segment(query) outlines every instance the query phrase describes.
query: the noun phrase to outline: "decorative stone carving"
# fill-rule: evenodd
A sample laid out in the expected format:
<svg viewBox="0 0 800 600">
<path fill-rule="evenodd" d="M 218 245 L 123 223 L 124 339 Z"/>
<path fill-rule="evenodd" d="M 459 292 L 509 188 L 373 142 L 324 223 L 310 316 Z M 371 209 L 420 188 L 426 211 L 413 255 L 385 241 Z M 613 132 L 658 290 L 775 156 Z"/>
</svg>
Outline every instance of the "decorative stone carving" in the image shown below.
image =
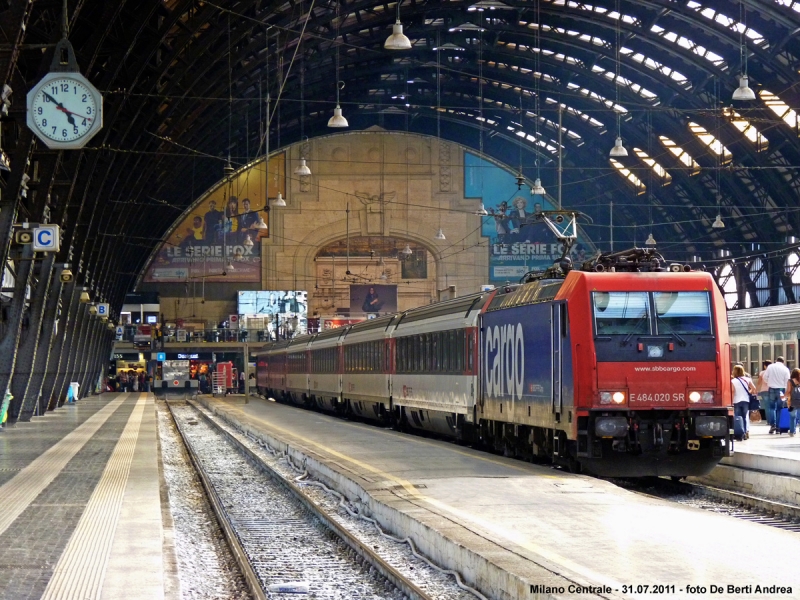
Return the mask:
<svg viewBox="0 0 800 600">
<path fill-rule="evenodd" d="M 448 143 L 440 141 L 439 144 L 439 165 L 440 192 L 451 192 L 452 173 L 451 172 L 451 145 Z"/>
</svg>

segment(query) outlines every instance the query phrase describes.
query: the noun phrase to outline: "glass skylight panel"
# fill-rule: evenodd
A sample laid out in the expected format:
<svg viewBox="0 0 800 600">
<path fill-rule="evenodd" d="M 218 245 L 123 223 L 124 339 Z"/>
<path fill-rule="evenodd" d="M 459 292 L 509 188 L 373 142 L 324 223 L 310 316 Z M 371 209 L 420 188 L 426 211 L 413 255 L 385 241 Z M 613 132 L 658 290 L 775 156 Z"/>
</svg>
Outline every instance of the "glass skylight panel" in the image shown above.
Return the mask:
<svg viewBox="0 0 800 600">
<path fill-rule="evenodd" d="M 730 161 L 732 156 L 728 148 L 723 145 L 720 140 L 713 135 L 700 125 L 694 122 L 690 122 L 689 125 L 690 131 L 712 151 L 717 155 L 721 157 L 723 162 L 725 163 Z"/>
<path fill-rule="evenodd" d="M 659 178 L 663 180 L 661 185 L 668 185 L 672 180 L 672 176 L 667 172 L 665 168 L 648 155 L 644 150 L 634 147 L 634 152 L 638 158 L 650 167 Z"/>
<path fill-rule="evenodd" d="M 513 131 L 516 135 L 523 138 L 529 142 L 540 147 L 544 148 L 554 155 L 558 153 L 557 147 L 543 140 L 538 139 L 532 135 L 519 130 L 515 131 L 512 127 L 509 127 L 509 130 Z"/>
<path fill-rule="evenodd" d="M 672 153 L 683 165 L 691 170 L 690 175 L 697 175 L 700 171 L 700 165 L 690 155 L 671 139 L 665 136 L 661 135 L 659 139 L 666 149 Z"/>
<path fill-rule="evenodd" d="M 800 3 L 792 0 L 774 0 L 778 5 L 790 8 L 795 11 L 800 13 Z"/>
<path fill-rule="evenodd" d="M 586 122 L 599 129 L 605 129 L 605 125 L 601 122 L 593 117 L 579 110 L 562 103 L 560 105 L 564 110 L 572 115 L 577 117 Z M 557 100 L 546 96 L 545 101 L 548 104 L 559 104 Z M 533 113 L 529 113 L 529 116 L 534 117 Z"/>
<path fill-rule="evenodd" d="M 751 41 L 758 46 L 769 47 L 766 43 L 766 39 L 758 32 L 729 16 L 718 12 L 714 9 L 709 7 L 704 8 L 698 3 L 691 2 L 686 5 L 693 9 L 704 17 L 717 23 L 737 33 L 743 33 Z"/>
<path fill-rule="evenodd" d="M 646 187 L 640 179 L 628 169 L 619 162 L 612 158 L 610 162 L 617 172 L 630 182 L 634 187 L 636 189 L 637 195 L 641 195 L 646 191 Z"/>
<path fill-rule="evenodd" d="M 777 96 L 766 90 L 760 90 L 759 95 L 766 105 L 780 118 L 787 124 L 794 129 L 797 129 L 798 125 L 798 114 Z"/>
<path fill-rule="evenodd" d="M 751 142 L 756 145 L 758 151 L 763 151 L 767 149 L 769 143 L 767 138 L 757 130 L 757 128 L 730 107 L 723 107 L 723 113 L 730 123 L 740 131 Z"/>
<path fill-rule="evenodd" d="M 598 94 L 571 82 L 566 85 L 572 91 L 576 91 L 582 95 L 596 102 L 601 103 L 607 108 L 623 114 L 627 114 L 628 110 L 622 106 L 615 103 Z"/>
<path fill-rule="evenodd" d="M 652 26 L 651 31 L 662 38 L 683 48 L 707 60 L 721 69 L 726 70 L 728 66 L 724 58 L 718 54 L 694 42 L 688 38 L 671 31 L 667 31 L 661 27 Z M 687 80 L 683 76 L 682 80 Z"/>
</svg>

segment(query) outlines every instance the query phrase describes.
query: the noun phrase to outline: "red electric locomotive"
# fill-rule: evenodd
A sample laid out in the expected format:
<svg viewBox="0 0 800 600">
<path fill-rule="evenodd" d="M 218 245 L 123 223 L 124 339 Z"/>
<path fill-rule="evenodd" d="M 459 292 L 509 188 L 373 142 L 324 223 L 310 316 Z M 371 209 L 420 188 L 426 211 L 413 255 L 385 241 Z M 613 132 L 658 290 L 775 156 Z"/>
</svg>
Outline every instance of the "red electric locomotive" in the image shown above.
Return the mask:
<svg viewBox="0 0 800 600">
<path fill-rule="evenodd" d="M 731 451 L 731 413 L 729 348 L 724 301 L 710 273 L 685 271 L 682 265 L 674 265 L 670 272 L 658 271 L 660 263 L 645 259 L 629 272 L 570 271 L 562 281 L 544 278 L 496 296 L 485 309 L 482 320 L 482 393 L 477 416 L 481 437 L 496 447 L 522 455 L 549 456 L 556 461 L 603 476 L 694 475 L 706 473 Z M 645 250 L 639 258 L 651 258 Z"/>
</svg>

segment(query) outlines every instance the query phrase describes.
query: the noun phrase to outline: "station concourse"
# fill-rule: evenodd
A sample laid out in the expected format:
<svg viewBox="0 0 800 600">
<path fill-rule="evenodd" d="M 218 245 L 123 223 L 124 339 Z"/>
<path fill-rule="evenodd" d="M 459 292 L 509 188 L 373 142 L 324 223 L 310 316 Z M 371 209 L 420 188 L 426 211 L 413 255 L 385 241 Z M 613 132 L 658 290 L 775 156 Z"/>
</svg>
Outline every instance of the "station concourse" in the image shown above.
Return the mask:
<svg viewBox="0 0 800 600">
<path fill-rule="evenodd" d="M 341 374 L 335 331 L 441 302 L 598 268 L 600 255 L 619 264 L 634 247 L 657 276 L 694 271 L 711 273 L 729 312 L 765 309 L 771 316 L 728 343 L 716 368 L 739 362 L 757 380 L 761 362 L 784 355 L 790 371 L 799 366 L 800 328 L 766 332 L 775 314 L 800 298 L 800 145 L 796 79 L 800 64 L 800 3 L 786 0 L 655 3 L 616 0 L 590 4 L 565 0 L 456 0 L 448 2 L 309 0 L 294 3 L 182 0 L 11 1 L 0 8 L 0 232 L 3 272 L 0 294 L 0 549 L 0 598 L 189 598 L 165 466 L 164 397 L 194 398 L 209 411 L 309 460 L 403 531 L 425 532 L 428 550 L 495 598 L 537 597 L 529 585 L 625 585 L 625 566 L 677 586 L 686 573 L 713 574 L 726 583 L 789 585 L 780 572 L 764 580 L 757 564 L 735 570 L 699 545 L 680 546 L 681 518 L 721 540 L 734 529 L 754 548 L 794 548 L 796 533 L 642 498 L 610 483 L 423 438 L 405 440 L 394 433 L 311 413 L 270 402 L 256 376 L 258 354 L 269 344 L 288 347 L 308 333 L 332 342 L 312 359 L 326 375 Z M 797 455 L 792 442 L 756 424 L 704 483 L 791 507 L 796 504 Z M 438 366 L 450 376 L 475 370 L 482 349 L 448 331 L 436 338 Z M 369 457 L 366 449 L 384 443 L 414 457 L 405 464 Z M 619 536 L 617 502 L 646 525 L 631 536 Z M 656 529 L 670 559 L 638 554 Z M 376 370 L 388 342 L 370 347 L 358 369 Z M 548 510 L 558 504 L 586 528 L 570 529 Z M 584 556 L 594 542 L 613 558 L 601 565 Z M 670 334 L 663 348 L 685 347 L 685 333 Z"/>
</svg>

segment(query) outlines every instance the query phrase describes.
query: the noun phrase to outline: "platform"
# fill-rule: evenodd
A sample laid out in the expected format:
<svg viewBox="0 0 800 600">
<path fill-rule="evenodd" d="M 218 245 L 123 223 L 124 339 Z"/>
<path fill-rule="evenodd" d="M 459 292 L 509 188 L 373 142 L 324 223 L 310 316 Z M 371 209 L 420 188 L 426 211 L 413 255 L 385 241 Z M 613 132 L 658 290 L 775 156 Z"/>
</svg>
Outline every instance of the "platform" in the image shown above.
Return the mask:
<svg viewBox="0 0 800 600">
<path fill-rule="evenodd" d="M 769 426 L 765 421 L 757 423 L 751 423 L 750 438 L 743 442 L 736 442 L 734 455 L 723 460 L 723 464 L 740 467 L 760 470 L 772 473 L 795 476 L 800 476 L 800 434 L 792 437 L 787 434 L 769 434 Z"/>
<path fill-rule="evenodd" d="M 779 547 L 785 557 L 800 552 L 800 535 L 661 500 L 620 488 L 608 482 L 472 450 L 455 444 L 400 433 L 258 399 L 201 397 L 201 401 L 215 412 L 243 425 L 252 434 L 283 445 L 299 460 L 303 458 L 344 489 L 367 498 L 379 520 L 409 527 L 416 542 L 449 563 L 494 598 L 534 598 L 530 585 L 606 585 L 613 591 L 600 595 L 606 598 L 636 597 L 623 592 L 623 585 L 675 585 L 675 592 L 666 596 L 696 598 L 703 594 L 687 593 L 687 585 L 791 585 L 797 581 L 792 569 L 764 570 L 762 561 L 731 560 L 731 541 L 752 556 L 769 556 Z M 489 565 L 512 576 L 505 581 L 480 578 L 493 577 Z M 800 590 L 794 589 L 792 595 L 770 597 L 798 597 Z M 752 597 L 747 593 L 738 593 L 737 598 Z"/>
<path fill-rule="evenodd" d="M 164 566 L 164 536 L 159 484 L 158 447 L 154 400 L 152 394 L 105 394 L 71 403 L 28 423 L 19 423 L 0 433 L 0 566 L 0 597 L 19 599 L 163 599 L 173 576 Z"/>
</svg>

